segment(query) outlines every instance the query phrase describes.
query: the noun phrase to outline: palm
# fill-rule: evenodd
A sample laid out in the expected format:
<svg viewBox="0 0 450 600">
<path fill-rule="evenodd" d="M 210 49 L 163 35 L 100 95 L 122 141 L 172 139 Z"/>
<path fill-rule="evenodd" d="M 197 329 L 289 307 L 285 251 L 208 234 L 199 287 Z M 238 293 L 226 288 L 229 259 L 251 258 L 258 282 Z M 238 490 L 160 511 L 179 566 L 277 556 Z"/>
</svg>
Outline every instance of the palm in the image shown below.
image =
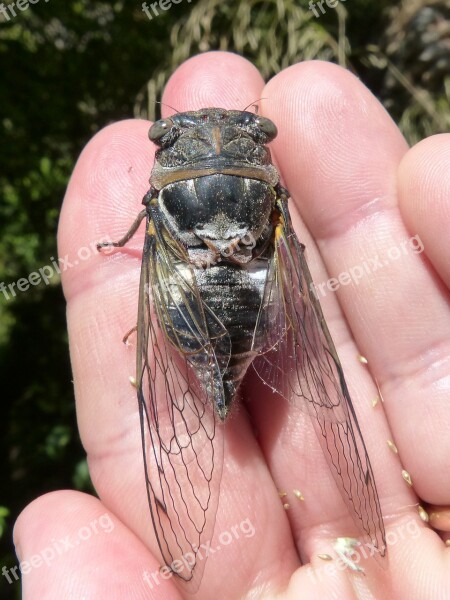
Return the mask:
<svg viewBox="0 0 450 600">
<path fill-rule="evenodd" d="M 250 376 L 243 387 L 246 409 L 237 410 L 227 426 L 224 471 L 215 533 L 238 531 L 231 542 L 209 559 L 198 598 L 244 598 L 257 588 L 264 597 L 303 598 L 354 597 L 352 589 L 370 588 L 374 598 L 425 598 L 433 585 L 436 599 L 450 593 L 448 553 L 441 538 L 418 519 L 416 494 L 402 481 L 400 460 L 387 448 L 386 439 L 395 440 L 404 467 L 411 473 L 416 493 L 428 503 L 450 505 L 450 481 L 444 475 L 450 451 L 448 397 L 449 392 L 450 334 L 448 310 L 450 274 L 449 195 L 450 137 L 436 135 L 409 152 L 399 132 L 381 106 L 354 77 L 337 67 L 319 62 L 299 64 L 279 74 L 266 87 L 253 66 L 235 55 L 214 53 L 198 56 L 180 67 L 167 86 L 164 101 L 181 111 L 210 106 L 241 108 L 260 97 L 261 112 L 276 123 L 280 132 L 272 147 L 278 167 L 303 220 L 292 214 L 299 238 L 306 246 L 316 284 L 327 281 L 326 269 L 335 274 L 365 271 L 356 285 L 343 278 L 337 297 L 325 284 L 318 293 L 346 373 L 375 474 L 388 533 L 389 567 L 386 571 L 369 565 L 367 577 L 330 568 L 316 555 L 330 552 L 330 539 L 346 533 L 352 527 L 304 416 L 278 404 L 266 388 Z M 77 597 L 116 598 L 183 597 L 173 581 L 151 578 L 153 591 L 142 574 L 158 573 L 159 557 L 149 518 L 143 475 L 136 399 L 127 377 L 134 372 L 134 352 L 119 341 L 136 319 L 142 228 L 130 244 L 111 260 L 97 254 L 63 274 L 68 306 L 69 328 L 80 431 L 100 500 L 76 492 L 59 492 L 39 498 L 22 513 L 16 529 L 22 560 L 49 544 L 48 540 L 72 536 L 106 512 L 114 519 L 114 530 L 100 531 L 52 561 L 51 577 L 36 568 L 24 578 L 24 598 L 68 597 L 76 579 Z M 65 199 L 59 235 L 60 254 L 72 257 L 106 234 L 115 240 L 125 232 L 139 208 L 153 160 L 145 121 L 126 121 L 98 133 L 80 158 Z M 368 371 L 355 360 L 359 351 L 366 356 L 383 392 L 384 406 L 371 407 L 377 391 Z M 300 488 L 305 500 L 300 502 L 292 492 Z M 276 489 L 284 489 L 289 495 L 281 501 Z"/>
</svg>

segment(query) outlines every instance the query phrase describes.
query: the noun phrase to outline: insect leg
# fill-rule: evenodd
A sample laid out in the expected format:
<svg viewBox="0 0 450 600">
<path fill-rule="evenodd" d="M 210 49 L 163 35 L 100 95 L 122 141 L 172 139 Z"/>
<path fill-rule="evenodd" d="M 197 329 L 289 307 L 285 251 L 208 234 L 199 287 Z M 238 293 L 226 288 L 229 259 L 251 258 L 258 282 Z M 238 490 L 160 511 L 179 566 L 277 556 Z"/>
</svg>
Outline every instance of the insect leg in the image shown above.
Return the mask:
<svg viewBox="0 0 450 600">
<path fill-rule="evenodd" d="M 122 340 L 125 345 L 128 345 L 128 340 L 132 333 L 137 332 L 137 326 L 134 326 L 124 335 L 123 340 Z"/>
<path fill-rule="evenodd" d="M 123 247 L 133 236 L 136 232 L 142 221 L 147 214 L 147 209 L 143 209 L 139 214 L 128 231 L 121 239 L 116 242 L 105 242 L 97 244 L 97 250 L 101 252 L 101 248 L 108 247 Z"/>
</svg>

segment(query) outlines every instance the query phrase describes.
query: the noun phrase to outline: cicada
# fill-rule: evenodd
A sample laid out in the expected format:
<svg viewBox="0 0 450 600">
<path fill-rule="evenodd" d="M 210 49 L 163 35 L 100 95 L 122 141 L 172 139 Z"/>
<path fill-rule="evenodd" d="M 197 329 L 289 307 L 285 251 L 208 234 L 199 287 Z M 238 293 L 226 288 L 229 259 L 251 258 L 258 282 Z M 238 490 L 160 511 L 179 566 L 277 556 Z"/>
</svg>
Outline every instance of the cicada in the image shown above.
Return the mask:
<svg viewBox="0 0 450 600">
<path fill-rule="evenodd" d="M 181 579 L 198 587 L 206 561 L 198 559 L 200 544 L 212 538 L 218 502 L 223 455 L 223 427 L 245 374 L 251 366 L 269 387 L 287 400 L 310 413 L 323 450 L 347 506 L 362 534 L 370 539 L 382 556 L 385 552 L 384 527 L 372 469 L 338 356 L 313 287 L 304 247 L 293 230 L 288 208 L 289 193 L 282 185 L 267 145 L 278 135 L 274 122 L 251 112 L 208 108 L 197 111 L 178 113 L 154 123 L 149 130 L 149 139 L 159 147 L 150 179 L 150 188 L 143 200 L 144 207 L 125 237 L 111 245 L 120 247 L 127 243 L 145 218 L 146 231 L 142 260 L 137 330 L 137 371 L 136 378 L 147 493 L 152 523 L 164 562 Z"/>
</svg>

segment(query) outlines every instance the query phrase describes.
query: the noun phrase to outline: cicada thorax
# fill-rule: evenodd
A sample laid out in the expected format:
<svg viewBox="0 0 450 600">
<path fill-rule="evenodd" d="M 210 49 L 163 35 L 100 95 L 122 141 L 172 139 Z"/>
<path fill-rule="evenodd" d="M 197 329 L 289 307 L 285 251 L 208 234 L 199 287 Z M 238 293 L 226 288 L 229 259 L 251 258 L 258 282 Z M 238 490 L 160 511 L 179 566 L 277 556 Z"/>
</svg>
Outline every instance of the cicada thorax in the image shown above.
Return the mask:
<svg viewBox="0 0 450 600">
<path fill-rule="evenodd" d="M 191 276 L 200 295 L 202 303 L 207 309 L 205 316 L 216 361 L 215 367 L 206 364 L 207 354 L 193 354 L 191 362 L 202 385 L 211 387 L 216 411 L 221 418 L 225 418 L 247 369 L 263 344 L 255 330 L 260 311 L 266 282 L 268 261 L 273 251 L 273 233 L 272 216 L 276 199 L 274 188 L 265 181 L 218 173 L 172 183 L 162 189 L 158 198 L 160 214 L 170 232 L 187 250 L 187 265 L 180 261 L 178 268 L 184 270 L 183 278 Z M 170 318 L 180 320 L 181 299 L 166 299 Z M 183 337 L 187 345 L 189 341 L 189 315 L 184 315 L 179 324 L 179 336 Z"/>
</svg>

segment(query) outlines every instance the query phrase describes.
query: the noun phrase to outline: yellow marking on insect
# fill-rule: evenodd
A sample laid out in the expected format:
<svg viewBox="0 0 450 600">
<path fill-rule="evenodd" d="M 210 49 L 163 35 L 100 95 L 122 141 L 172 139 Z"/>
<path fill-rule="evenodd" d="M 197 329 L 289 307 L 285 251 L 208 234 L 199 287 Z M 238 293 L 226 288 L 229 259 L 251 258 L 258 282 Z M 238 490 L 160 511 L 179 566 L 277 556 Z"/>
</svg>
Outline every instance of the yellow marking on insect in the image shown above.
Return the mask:
<svg viewBox="0 0 450 600">
<path fill-rule="evenodd" d="M 419 505 L 418 508 L 418 512 L 421 519 L 426 523 L 430 522 L 429 521 L 429 515 L 421 505 Z"/>
<path fill-rule="evenodd" d="M 150 221 L 149 224 L 147 232 L 150 236 L 154 236 L 156 232 L 155 233 L 155 229 L 153 221 Z"/>
<path fill-rule="evenodd" d="M 318 554 L 317 557 L 322 560 L 327 561 L 332 561 L 333 559 L 333 557 L 331 555 L 327 554 Z"/>
<path fill-rule="evenodd" d="M 298 489 L 294 489 L 293 492 L 293 493 L 299 500 L 303 501 L 305 500 L 303 495 Z"/>
<path fill-rule="evenodd" d="M 280 222 L 275 228 L 275 240 L 278 241 L 283 237 L 283 227 L 284 229 L 282 222 Z"/>
<path fill-rule="evenodd" d="M 407 471 L 403 469 L 402 472 L 402 476 L 406 483 L 411 487 L 412 487 L 412 480 L 410 475 Z"/>
<path fill-rule="evenodd" d="M 391 440 L 387 440 L 387 444 L 390 449 L 396 454 L 398 454 L 398 450 L 396 446 Z"/>
<path fill-rule="evenodd" d="M 212 130 L 212 137 L 214 142 L 216 155 L 219 156 L 221 153 L 221 132 L 219 127 L 214 127 Z"/>
</svg>

